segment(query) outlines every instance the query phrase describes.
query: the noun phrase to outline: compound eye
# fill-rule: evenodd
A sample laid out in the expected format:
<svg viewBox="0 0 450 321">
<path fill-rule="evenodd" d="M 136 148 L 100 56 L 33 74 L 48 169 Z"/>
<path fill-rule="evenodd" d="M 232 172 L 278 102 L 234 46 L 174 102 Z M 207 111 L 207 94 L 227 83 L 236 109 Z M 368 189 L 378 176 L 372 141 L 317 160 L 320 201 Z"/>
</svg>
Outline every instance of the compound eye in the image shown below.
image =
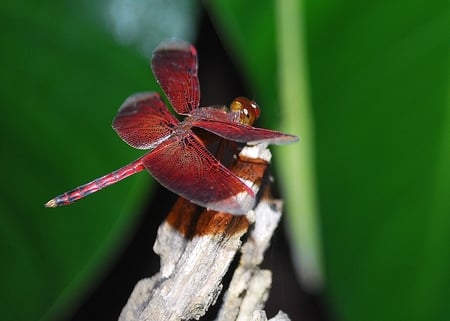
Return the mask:
<svg viewBox="0 0 450 321">
<path fill-rule="evenodd" d="M 240 116 L 240 123 L 248 125 L 252 125 L 256 120 L 259 117 L 260 111 L 259 107 L 256 102 L 244 97 L 237 97 L 231 104 L 229 109 L 233 112 L 239 112 Z"/>
</svg>

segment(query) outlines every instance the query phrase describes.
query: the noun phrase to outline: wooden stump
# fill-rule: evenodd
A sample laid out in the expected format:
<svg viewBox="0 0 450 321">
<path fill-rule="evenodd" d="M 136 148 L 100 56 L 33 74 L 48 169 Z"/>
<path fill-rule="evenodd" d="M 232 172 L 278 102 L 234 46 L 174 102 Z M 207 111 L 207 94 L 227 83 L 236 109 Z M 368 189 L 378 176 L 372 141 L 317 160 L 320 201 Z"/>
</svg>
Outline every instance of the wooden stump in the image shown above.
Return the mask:
<svg viewBox="0 0 450 321">
<path fill-rule="evenodd" d="M 159 228 L 154 250 L 161 258 L 160 272 L 150 278 L 144 279 L 138 282 L 120 316 L 119 321 L 153 320 L 200 320 L 206 313 L 209 307 L 215 303 L 223 289 L 222 280 L 226 273 L 233 273 L 232 279 L 223 299 L 216 321 L 239 320 L 268 320 L 263 310 L 271 285 L 271 271 L 258 268 L 281 217 L 282 201 L 270 199 L 269 184 L 264 183 L 271 155 L 266 145 L 260 144 L 252 147 L 245 147 L 240 154 L 239 158 L 231 168 L 234 173 L 252 183 L 251 189 L 257 191 L 261 185 L 264 191 L 256 207 L 245 216 L 239 216 L 203 209 L 182 198 L 178 199 L 168 216 Z M 241 253 L 239 265 L 234 271 L 229 271 L 230 265 L 240 249 Z M 280 311 L 272 320 L 289 320 L 287 315 Z M 248 232 L 245 242 L 242 246 L 241 237 Z"/>
</svg>

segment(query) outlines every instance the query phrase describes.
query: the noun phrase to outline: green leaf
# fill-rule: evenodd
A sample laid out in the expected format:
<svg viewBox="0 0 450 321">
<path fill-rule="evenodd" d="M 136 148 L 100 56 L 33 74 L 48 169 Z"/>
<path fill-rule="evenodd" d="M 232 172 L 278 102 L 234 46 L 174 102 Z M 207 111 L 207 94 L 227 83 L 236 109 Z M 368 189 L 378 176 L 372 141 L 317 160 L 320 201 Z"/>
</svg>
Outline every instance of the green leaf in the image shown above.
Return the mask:
<svg viewBox="0 0 450 321">
<path fill-rule="evenodd" d="M 0 255 L 2 263 L 0 267 L 0 308 L 3 320 L 48 320 L 66 316 L 88 289 L 94 286 L 98 277 L 121 249 L 124 238 L 133 226 L 144 200 L 150 197 L 149 183 L 151 179 L 144 173 L 129 178 L 70 206 L 53 209 L 44 208 L 44 203 L 55 196 L 114 170 L 136 159 L 144 152 L 134 150 L 121 141 L 111 128 L 111 122 L 121 104 L 127 96 L 139 91 L 160 90 L 153 78 L 147 58 L 138 54 L 135 49 L 118 45 L 107 31 L 84 15 L 81 10 L 69 10 L 66 2 L 42 1 L 35 3 L 15 1 L 0 5 L 1 33 L 3 46 L 0 52 L 0 101 L 2 108 L 2 124 L 0 134 L 3 139 L 1 161 L 3 189 L 0 198 Z"/>
<path fill-rule="evenodd" d="M 342 2 L 318 1 L 308 2 L 303 17 L 301 7 L 297 8 L 300 25 L 291 24 L 290 35 L 294 48 L 277 48 L 285 42 L 271 28 L 281 28 L 288 15 L 276 16 L 271 2 L 210 1 L 209 5 L 227 42 L 234 50 L 263 108 L 269 108 L 282 93 L 273 70 L 286 67 L 282 51 L 278 64 L 274 54 L 277 50 L 296 50 L 295 45 L 302 34 L 302 24 L 306 25 L 307 53 L 300 52 L 299 59 L 306 55 L 309 80 L 313 124 L 308 125 L 314 129 L 318 196 L 326 275 L 326 293 L 338 320 L 450 320 L 447 299 L 450 295 L 450 255 L 448 250 L 450 222 L 450 83 L 450 3 L 446 1 L 388 1 L 364 2 L 347 0 Z M 302 106 L 278 106 L 284 119 L 301 124 L 309 119 L 296 119 Z M 304 230 L 298 220 L 290 219 L 289 226 L 293 235 Z M 288 166 L 287 162 L 300 162 L 299 156 L 293 151 L 291 159 L 278 159 L 279 166 Z M 290 172 L 290 180 L 302 180 L 301 172 Z M 297 83 L 288 85 L 301 91 L 305 85 Z M 273 12 L 273 18 L 268 18 L 267 11 Z M 304 73 L 293 64 L 292 69 Z"/>
<path fill-rule="evenodd" d="M 328 290 L 338 315 L 349 320 L 444 320 L 450 317 L 444 298 L 449 296 L 450 258 L 448 253 L 450 218 L 450 201 L 448 185 L 444 184 L 450 179 L 448 167 L 449 129 L 449 52 L 450 8 L 448 2 L 403 1 L 399 2 L 379 1 L 365 5 L 349 2 L 339 8 L 318 5 L 310 8 L 320 20 L 310 22 L 310 50 L 314 109 L 316 114 L 319 185 L 328 278 Z"/>
</svg>

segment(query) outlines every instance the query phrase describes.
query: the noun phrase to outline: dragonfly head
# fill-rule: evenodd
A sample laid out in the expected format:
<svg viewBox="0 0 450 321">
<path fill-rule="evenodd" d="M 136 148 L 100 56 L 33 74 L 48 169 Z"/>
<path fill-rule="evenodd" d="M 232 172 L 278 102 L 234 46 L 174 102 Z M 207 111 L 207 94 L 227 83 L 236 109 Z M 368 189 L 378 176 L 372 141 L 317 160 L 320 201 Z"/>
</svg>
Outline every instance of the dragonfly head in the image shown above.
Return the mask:
<svg viewBox="0 0 450 321">
<path fill-rule="evenodd" d="M 260 109 L 256 102 L 247 98 L 243 97 L 239 97 L 234 99 L 230 106 L 230 110 L 233 112 L 238 112 L 240 116 L 240 123 L 248 125 L 252 125 L 260 115 Z"/>
</svg>

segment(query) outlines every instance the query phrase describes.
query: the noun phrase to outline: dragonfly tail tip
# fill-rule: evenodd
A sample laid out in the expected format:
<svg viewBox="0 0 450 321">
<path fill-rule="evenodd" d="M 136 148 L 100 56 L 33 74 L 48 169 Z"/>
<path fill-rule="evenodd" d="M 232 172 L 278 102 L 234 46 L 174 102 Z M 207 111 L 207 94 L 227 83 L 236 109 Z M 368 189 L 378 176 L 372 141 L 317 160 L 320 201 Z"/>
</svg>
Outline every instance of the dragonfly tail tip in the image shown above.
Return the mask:
<svg viewBox="0 0 450 321">
<path fill-rule="evenodd" d="M 45 207 L 49 208 L 53 208 L 57 206 L 57 204 L 55 200 L 53 199 L 44 204 L 45 206 Z"/>
</svg>

